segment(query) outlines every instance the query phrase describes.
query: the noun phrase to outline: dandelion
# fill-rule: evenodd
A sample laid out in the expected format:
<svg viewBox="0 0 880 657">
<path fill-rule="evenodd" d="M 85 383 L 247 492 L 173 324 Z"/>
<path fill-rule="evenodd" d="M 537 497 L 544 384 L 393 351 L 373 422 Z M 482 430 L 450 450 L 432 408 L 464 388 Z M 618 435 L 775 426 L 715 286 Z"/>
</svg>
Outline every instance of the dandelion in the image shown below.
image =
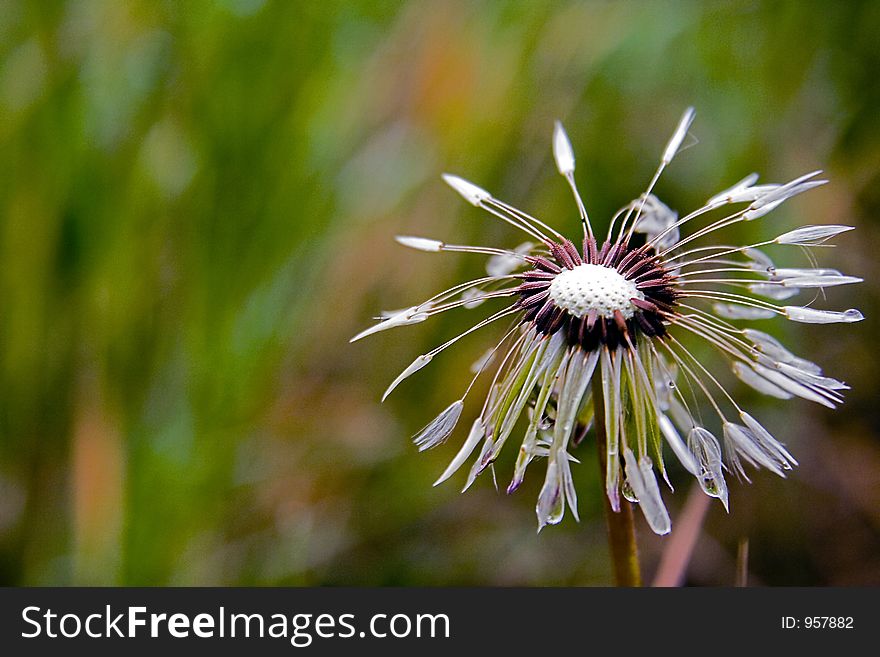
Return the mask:
<svg viewBox="0 0 880 657">
<path fill-rule="evenodd" d="M 494 369 L 488 395 L 463 445 L 434 485 L 447 481 L 476 452 L 464 483 L 465 490 L 493 464 L 521 421 L 525 426 L 507 493 L 517 490 L 534 460 L 547 461 L 536 509 L 539 529 L 561 521 L 567 507 L 577 519 L 577 496 L 571 473 L 575 449 L 592 430 L 599 448 L 610 524 L 630 508 L 621 498 L 639 506 L 650 528 L 659 535 L 670 532 L 670 518 L 662 498 L 658 475 L 669 484 L 665 460 L 672 454 L 706 493 L 729 508 L 726 473 L 748 481 L 747 467 L 764 468 L 782 477 L 797 463 L 789 451 L 734 399 L 714 373 L 690 351 L 693 340 L 709 344 L 729 365 L 737 379 L 761 393 L 781 399 L 799 397 L 834 409 L 848 385 L 824 374 L 818 365 L 792 353 L 771 335 L 740 323 L 779 316 L 795 322 L 818 324 L 862 321 L 859 310 L 824 310 L 792 301 L 796 296 L 862 280 L 828 268 L 778 268 L 767 253 L 768 247 L 818 248 L 852 227 L 835 225 L 804 226 L 749 245 L 715 244 L 716 234 L 739 223 L 758 220 L 789 199 L 827 182 L 815 171 L 783 184 L 758 184 L 755 173 L 710 198 L 702 207 L 680 217 L 653 194 L 655 183 L 680 150 L 695 115 L 691 107 L 682 116 L 647 190 L 612 216 L 604 239 L 596 234 L 575 183 L 575 160 L 571 143 L 557 121 L 552 142 L 555 163 L 573 193 L 583 230 L 580 247 L 540 220 L 508 204 L 460 177 L 444 174 L 443 179 L 467 201 L 526 234 L 530 240 L 514 249 L 458 245 L 420 237 L 397 237 L 401 245 L 427 252 L 462 252 L 490 256 L 486 276 L 457 285 L 415 306 L 391 313 L 353 339 L 398 326 L 416 323 L 448 310 L 475 307 L 490 299 L 507 299 L 508 305 L 420 357 L 392 382 L 384 396 L 464 336 L 503 319 L 513 323 L 501 339 L 474 367 L 475 375 L 462 396 L 417 434 L 415 441 L 421 451 L 442 444 L 453 431 L 475 382 L 484 372 Z M 707 418 L 697 410 L 704 406 L 712 410 Z"/>
</svg>

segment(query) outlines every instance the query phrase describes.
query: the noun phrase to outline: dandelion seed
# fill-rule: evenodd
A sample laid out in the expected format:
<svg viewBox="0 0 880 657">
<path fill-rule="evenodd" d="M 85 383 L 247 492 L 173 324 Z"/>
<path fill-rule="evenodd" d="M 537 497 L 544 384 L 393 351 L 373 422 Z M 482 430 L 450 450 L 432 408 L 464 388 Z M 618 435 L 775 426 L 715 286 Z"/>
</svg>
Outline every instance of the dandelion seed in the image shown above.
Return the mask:
<svg viewBox="0 0 880 657">
<path fill-rule="evenodd" d="M 780 244 L 789 244 L 818 245 L 839 234 L 853 229 L 855 227 L 839 225 L 827 225 L 823 226 L 807 226 L 793 230 L 778 236 L 775 241 Z"/>
<path fill-rule="evenodd" d="M 765 189 L 761 189 L 752 187 L 759 178 L 758 173 L 752 173 L 747 176 L 732 186 L 724 190 L 709 198 L 705 205 L 713 206 L 745 201 L 750 202 L 755 200 L 762 194 L 771 190 Z"/>
<path fill-rule="evenodd" d="M 833 311 L 794 306 L 784 306 L 783 310 L 786 316 L 790 319 L 797 322 L 822 324 L 831 323 L 849 323 L 861 321 L 865 318 L 861 312 L 856 309 L 851 309 L 844 311 Z"/>
<path fill-rule="evenodd" d="M 434 483 L 433 486 L 437 486 L 445 481 L 455 473 L 464 463 L 473 451 L 476 446 L 483 437 L 484 429 L 481 419 L 477 418 L 473 424 L 469 436 L 447 468 Z"/>
<path fill-rule="evenodd" d="M 397 312 L 385 318 L 376 325 L 361 332 L 349 341 L 354 342 L 375 333 L 399 326 L 419 323 L 425 321 L 428 317 L 428 313 L 424 311 L 420 311 L 418 307 L 412 307 Z"/>
<path fill-rule="evenodd" d="M 464 404 L 462 400 L 458 400 L 451 405 L 414 437 L 413 441 L 418 447 L 421 452 L 432 448 L 444 442 L 454 429 L 461 415 Z"/>
<path fill-rule="evenodd" d="M 718 316 L 730 319 L 736 319 L 749 320 L 773 318 L 776 313 L 772 310 L 765 308 L 741 305 L 733 303 L 719 303 L 713 303 L 713 310 Z"/>
<path fill-rule="evenodd" d="M 511 273 L 522 266 L 526 261 L 523 257 L 532 251 L 536 246 L 531 242 L 525 242 L 514 249 L 512 254 L 506 253 L 497 254 L 488 259 L 486 265 L 486 272 L 491 276 L 503 276 Z"/>
<path fill-rule="evenodd" d="M 402 245 L 418 250 L 429 252 L 439 252 L 444 245 L 441 241 L 425 238 L 410 236 L 398 236 L 394 239 Z"/>
<path fill-rule="evenodd" d="M 695 111 L 693 107 L 689 107 L 685 112 L 680 121 L 675 131 L 669 141 L 664 152 L 662 159 L 663 164 L 669 164 L 678 152 L 690 126 L 695 118 Z"/>
<path fill-rule="evenodd" d="M 452 434 L 478 377 L 492 369 L 489 393 L 464 443 L 435 485 L 448 480 L 476 453 L 465 479 L 464 490 L 493 465 L 523 416 L 527 421 L 507 493 L 517 490 L 532 463 L 546 459 L 544 481 L 536 505 L 539 529 L 561 521 L 567 507 L 577 518 L 577 497 L 571 470 L 578 462 L 574 455 L 588 431 L 601 431 L 605 441 L 606 493 L 612 511 L 621 509 L 622 498 L 639 504 L 651 529 L 660 535 L 670 531 L 670 519 L 660 494 L 656 471 L 666 477 L 666 460 L 670 455 L 695 477 L 703 492 L 729 506 L 725 469 L 748 481 L 747 467 L 764 468 L 782 477 L 797 463 L 788 450 L 742 407 L 690 348 L 691 341 L 707 343 L 727 362 L 738 379 L 762 394 L 785 400 L 799 397 L 834 409 L 847 385 L 825 374 L 818 365 L 794 354 L 768 333 L 738 323 L 779 317 L 807 324 L 851 323 L 864 319 L 859 310 L 826 310 L 803 305 L 777 305 L 805 290 L 857 283 L 862 280 L 828 268 L 777 268 L 764 248 L 817 247 L 852 228 L 838 225 L 804 226 L 754 244 L 736 245 L 712 243 L 716 231 L 764 216 L 788 200 L 825 183 L 814 171 L 783 184 L 757 184 L 758 174 L 749 175 L 681 218 L 652 192 L 661 173 L 679 152 L 695 115 L 689 107 L 670 138 L 647 190 L 612 217 L 605 238 L 596 235 L 574 181 L 575 158 L 570 139 L 557 121 L 551 145 L 556 167 L 571 189 L 585 233 L 577 245 L 540 220 L 493 197 L 489 192 L 457 176 L 443 174 L 443 179 L 467 201 L 527 235 L 529 240 L 514 249 L 452 245 L 433 239 L 404 236 L 396 238 L 404 246 L 427 252 L 451 251 L 489 256 L 488 276 L 457 285 L 416 306 L 391 313 L 353 339 L 387 329 L 412 324 L 454 308 L 472 308 L 489 299 L 507 299 L 507 307 L 413 361 L 388 387 L 386 395 L 464 336 L 504 318 L 515 318 L 514 325 L 473 367 L 474 377 L 464 393 L 413 439 L 421 451 L 441 444 Z M 728 206 L 740 206 L 709 222 L 703 217 Z M 712 409 L 706 420 L 694 405 Z M 721 442 L 710 428 L 721 426 Z"/>
<path fill-rule="evenodd" d="M 442 177 L 444 181 L 470 203 L 476 206 L 482 202 L 491 198 L 490 194 L 481 188 L 460 177 L 450 174 L 443 174 Z"/>
<path fill-rule="evenodd" d="M 555 124 L 553 142 L 553 152 L 559 173 L 564 176 L 573 173 L 575 169 L 575 159 L 572 146 L 564 129 L 561 123 L 558 120 Z"/>
<path fill-rule="evenodd" d="M 763 394 L 781 399 L 791 399 L 794 395 L 762 376 L 750 366 L 740 361 L 732 363 L 732 369 L 734 373 L 740 380 L 759 392 Z"/>
<path fill-rule="evenodd" d="M 430 363 L 432 356 L 429 354 L 425 354 L 417 357 L 388 387 L 382 397 L 383 402 L 397 386 L 404 380 Z"/>
<path fill-rule="evenodd" d="M 662 500 L 650 457 L 644 456 L 637 461 L 632 451 L 628 447 L 624 451 L 625 469 L 627 480 L 639 501 L 640 506 L 649 525 L 654 532 L 660 535 L 670 533 L 671 523 L 667 510 Z"/>
</svg>

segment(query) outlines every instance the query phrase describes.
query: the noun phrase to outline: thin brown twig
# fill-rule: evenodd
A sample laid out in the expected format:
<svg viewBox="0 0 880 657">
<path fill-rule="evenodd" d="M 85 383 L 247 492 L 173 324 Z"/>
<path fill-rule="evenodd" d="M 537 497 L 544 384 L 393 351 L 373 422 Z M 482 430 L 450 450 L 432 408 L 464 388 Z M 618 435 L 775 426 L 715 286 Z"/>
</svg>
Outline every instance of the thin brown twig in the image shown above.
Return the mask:
<svg viewBox="0 0 880 657">
<path fill-rule="evenodd" d="M 694 485 L 691 489 L 682 512 L 663 552 L 653 584 L 654 587 L 672 587 L 679 586 L 683 583 L 688 565 L 695 545 L 701 533 L 703 521 L 710 504 L 710 498 L 704 494 L 698 485 Z"/>
</svg>

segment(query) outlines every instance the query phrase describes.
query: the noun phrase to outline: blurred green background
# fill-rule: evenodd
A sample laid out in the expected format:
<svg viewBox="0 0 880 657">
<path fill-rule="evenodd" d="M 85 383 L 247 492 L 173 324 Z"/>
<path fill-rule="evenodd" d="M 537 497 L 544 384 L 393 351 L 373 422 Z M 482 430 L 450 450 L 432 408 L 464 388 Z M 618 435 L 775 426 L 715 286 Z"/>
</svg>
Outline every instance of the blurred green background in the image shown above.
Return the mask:
<svg viewBox="0 0 880 657">
<path fill-rule="evenodd" d="M 831 290 L 826 308 L 861 307 L 868 321 L 847 327 L 756 323 L 853 386 L 840 410 L 761 398 L 737 386 L 738 396 L 795 454 L 802 464 L 786 481 L 758 472 L 751 486 L 732 484 L 730 515 L 713 504 L 687 575 L 689 585 L 732 584 L 738 540 L 749 537 L 752 584 L 880 584 L 880 418 L 877 358 L 880 222 L 880 2 L 266 2 L 0 1 L 0 20 L 0 584 L 289 584 L 293 585 L 608 584 L 610 580 L 595 461 L 588 446 L 575 473 L 583 516 L 536 534 L 535 508 L 541 465 L 514 496 L 496 493 L 489 476 L 459 496 L 462 474 L 435 490 L 430 485 L 455 452 L 468 420 L 445 446 L 420 456 L 408 438 L 462 392 L 472 364 L 499 329 L 466 339 L 379 404 L 385 385 L 416 356 L 487 314 L 487 306 L 347 344 L 378 310 L 404 307 L 483 269 L 478 257 L 408 252 L 391 240 L 396 233 L 513 247 L 522 237 L 461 201 L 438 179 L 442 170 L 458 173 L 571 233 L 579 231 L 572 203 L 549 155 L 552 121 L 563 118 L 578 155 L 578 179 L 597 224 L 643 190 L 683 108 L 695 104 L 698 145 L 679 155 L 656 191 L 669 206 L 686 211 L 753 170 L 775 183 L 823 167 L 832 183 L 739 230 L 734 239 L 771 237 L 800 223 L 850 223 L 858 227 L 819 261 L 867 279 L 863 285 Z M 650 579 L 664 544 L 639 525 L 645 575 Z M 676 494 L 664 493 L 676 522 L 690 482 L 675 469 Z M 772 253 L 783 262 L 804 262 L 801 253 Z M 499 483 L 509 480 L 511 461 L 499 463 Z M 464 413 L 477 413 L 477 394 Z"/>
</svg>

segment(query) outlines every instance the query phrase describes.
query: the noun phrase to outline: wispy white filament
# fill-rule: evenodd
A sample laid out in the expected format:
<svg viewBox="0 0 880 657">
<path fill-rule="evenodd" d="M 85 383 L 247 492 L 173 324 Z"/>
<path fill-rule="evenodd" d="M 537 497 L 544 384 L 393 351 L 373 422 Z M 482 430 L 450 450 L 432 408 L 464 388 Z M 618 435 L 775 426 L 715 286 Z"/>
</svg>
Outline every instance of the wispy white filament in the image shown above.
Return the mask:
<svg viewBox="0 0 880 657">
<path fill-rule="evenodd" d="M 681 118 L 675 131 L 667 144 L 662 157 L 663 164 L 669 164 L 678 152 L 685 137 L 695 117 L 695 109 L 692 107 L 688 107 Z"/>
<path fill-rule="evenodd" d="M 731 366 L 733 372 L 739 379 L 754 389 L 764 394 L 781 399 L 791 399 L 794 395 L 790 393 L 761 375 L 749 366 L 742 362 L 736 361 Z"/>
<path fill-rule="evenodd" d="M 796 364 L 799 368 L 817 375 L 822 373 L 821 368 L 815 364 L 798 357 L 786 348 L 777 340 L 773 336 L 752 328 L 746 328 L 741 332 L 745 337 L 754 343 L 755 348 L 775 360 L 785 363 Z"/>
<path fill-rule="evenodd" d="M 736 200 L 749 189 L 759 178 L 759 174 L 753 173 L 747 176 L 730 187 L 716 194 L 708 199 L 706 205 L 712 206 L 730 203 L 739 202 Z M 756 197 L 748 198 L 748 202 L 754 200 Z"/>
<path fill-rule="evenodd" d="M 818 245 L 839 234 L 853 229 L 855 227 L 843 225 L 813 225 L 799 228 L 777 236 L 774 241 L 780 244 L 813 245 Z"/>
<path fill-rule="evenodd" d="M 778 370 L 769 368 L 759 364 L 753 364 L 752 367 L 755 372 L 771 383 L 791 394 L 820 404 L 832 409 L 836 408 L 835 397 L 827 392 L 824 394 L 809 386 L 792 379 L 788 376 Z"/>
<path fill-rule="evenodd" d="M 846 390 L 850 387 L 843 382 L 833 378 L 820 375 L 807 370 L 800 366 L 800 363 L 794 364 L 782 362 L 775 363 L 775 368 L 789 377 L 806 385 L 829 392 L 839 390 Z M 809 366 L 813 364 L 806 361 Z"/>
<path fill-rule="evenodd" d="M 741 219 L 745 221 L 752 221 L 760 218 L 770 213 L 783 203 L 786 199 L 780 199 L 763 205 L 759 207 L 750 207 L 741 215 Z M 758 199 L 762 198 L 760 195 Z"/>
<path fill-rule="evenodd" d="M 717 315 L 730 319 L 751 320 L 773 318 L 777 313 L 767 309 L 729 303 L 715 303 L 712 308 Z"/>
<path fill-rule="evenodd" d="M 524 255 L 530 252 L 536 246 L 531 242 L 524 242 L 515 248 L 512 253 L 498 254 L 489 258 L 486 263 L 486 272 L 491 276 L 501 276 L 509 274 L 524 264 Z"/>
<path fill-rule="evenodd" d="M 458 400 L 450 405 L 431 422 L 426 426 L 413 438 L 413 442 L 417 445 L 420 451 L 424 451 L 432 448 L 445 441 L 454 429 L 461 415 L 464 404 L 463 400 Z"/>
<path fill-rule="evenodd" d="M 790 470 L 797 462 L 785 448 L 782 444 L 777 441 L 760 423 L 747 413 L 743 411 L 739 414 L 744 423 L 751 431 L 755 439 L 755 443 L 764 453 L 768 458 L 775 461 L 779 467 L 786 470 Z"/>
<path fill-rule="evenodd" d="M 800 288 L 791 287 L 787 287 L 774 283 L 754 283 L 747 286 L 749 291 L 759 296 L 780 301 L 796 296 L 800 292 Z"/>
<path fill-rule="evenodd" d="M 805 174 L 760 196 L 752 203 L 751 208 L 756 209 L 785 200 L 810 189 L 828 182 L 827 180 L 805 182 L 823 172 L 820 169 L 812 172 Z"/>
</svg>

